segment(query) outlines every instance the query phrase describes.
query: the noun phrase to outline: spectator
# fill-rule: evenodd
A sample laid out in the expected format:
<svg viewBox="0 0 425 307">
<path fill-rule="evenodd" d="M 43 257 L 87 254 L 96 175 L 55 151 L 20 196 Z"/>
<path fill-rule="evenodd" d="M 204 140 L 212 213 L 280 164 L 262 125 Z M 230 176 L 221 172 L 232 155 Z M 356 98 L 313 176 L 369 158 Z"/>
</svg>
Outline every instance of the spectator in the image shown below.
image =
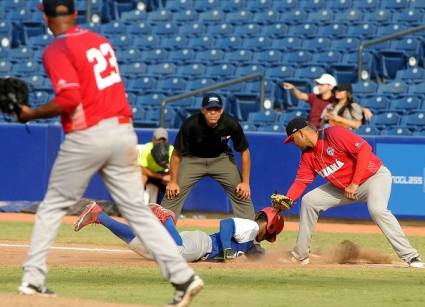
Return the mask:
<svg viewBox="0 0 425 307">
<path fill-rule="evenodd" d="M 335 89 L 335 96 L 336 100 L 326 106 L 322 113 L 321 118 L 322 126 L 341 126 L 347 128 L 359 128 L 362 124 L 363 114 L 361 106 L 353 100 L 352 92 L 352 88 L 351 84 L 340 84 Z"/>
<path fill-rule="evenodd" d="M 169 164 L 174 147 L 168 143 L 168 133 L 166 129 L 162 128 L 158 128 L 153 131 L 153 136 L 152 141 L 141 145 L 137 145 L 138 155 L 138 163 L 142 170 L 142 180 L 145 191 L 145 203 L 156 203 L 161 201 L 163 196 L 165 193 L 165 188 L 170 180 L 169 169 Z"/>
</svg>

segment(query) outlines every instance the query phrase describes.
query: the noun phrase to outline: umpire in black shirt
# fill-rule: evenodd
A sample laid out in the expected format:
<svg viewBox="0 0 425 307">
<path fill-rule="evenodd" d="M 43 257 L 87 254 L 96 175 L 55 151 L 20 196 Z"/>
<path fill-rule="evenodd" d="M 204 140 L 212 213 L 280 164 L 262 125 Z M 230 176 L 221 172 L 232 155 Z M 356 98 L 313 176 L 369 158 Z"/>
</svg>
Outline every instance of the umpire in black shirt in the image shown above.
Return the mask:
<svg viewBox="0 0 425 307">
<path fill-rule="evenodd" d="M 242 218 L 254 219 L 254 209 L 251 199 L 251 192 L 249 182 L 251 162 L 248 142 L 240 125 L 237 120 L 223 112 L 223 102 L 219 95 L 212 93 L 204 95 L 202 102 L 201 112 L 192 115 L 184 121 L 176 137 L 170 165 L 170 180 L 166 188 L 166 197 L 162 201 L 161 205 L 179 215 L 183 207 L 184 202 L 194 185 L 204 176 L 210 176 L 219 182 L 230 199 L 235 216 Z M 241 174 L 234 160 L 232 150 L 228 146 L 228 139 L 232 139 L 234 149 L 241 153 Z"/>
</svg>

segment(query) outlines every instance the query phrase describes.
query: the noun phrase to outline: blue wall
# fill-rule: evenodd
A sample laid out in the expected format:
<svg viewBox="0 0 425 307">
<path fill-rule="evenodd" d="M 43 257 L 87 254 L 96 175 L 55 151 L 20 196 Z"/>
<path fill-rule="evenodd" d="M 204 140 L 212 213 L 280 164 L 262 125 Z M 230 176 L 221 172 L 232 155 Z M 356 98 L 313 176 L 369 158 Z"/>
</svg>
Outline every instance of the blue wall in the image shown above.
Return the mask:
<svg viewBox="0 0 425 307">
<path fill-rule="evenodd" d="M 38 125 L 0 124 L 0 201 L 14 201 L 19 200 L 38 201 L 42 199 L 47 187 L 49 173 L 63 137 L 61 128 L 56 125 Z M 425 218 L 425 137 L 372 137 L 367 139 L 385 163 L 393 173 L 393 192 L 389 207 L 397 215 L 401 217 Z M 282 145 L 283 135 L 266 133 L 262 134 L 258 133 L 247 133 L 250 144 L 252 162 L 251 183 L 252 195 L 256 210 L 268 205 L 269 196 L 273 191 L 286 192 L 295 176 L 300 153 L 294 145 Z M 191 211 L 227 212 L 231 210 L 230 204 L 220 186 L 210 178 L 205 178 L 194 188 L 184 208 Z M 329 210 L 322 216 L 348 218 L 369 218 L 365 204 L 357 204 Z M 85 196 L 97 199 L 111 199 L 99 177 L 95 176 L 86 191 Z M 152 130 L 140 129 L 137 131 L 140 143 L 149 141 L 152 136 Z M 310 190 L 323 182 L 322 178 L 318 178 L 309 188 Z M 291 210 L 291 214 L 298 214 L 299 203 Z M 176 130 L 170 130 L 170 141 L 174 140 Z M 240 155 L 236 155 L 238 161 Z"/>
</svg>

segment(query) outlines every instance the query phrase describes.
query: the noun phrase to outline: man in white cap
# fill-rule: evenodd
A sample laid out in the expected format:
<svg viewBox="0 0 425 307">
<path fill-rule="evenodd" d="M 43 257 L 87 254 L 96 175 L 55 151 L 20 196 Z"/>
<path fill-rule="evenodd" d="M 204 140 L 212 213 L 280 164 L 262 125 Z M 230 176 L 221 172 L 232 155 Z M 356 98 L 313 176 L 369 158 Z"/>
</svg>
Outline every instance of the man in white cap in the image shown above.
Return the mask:
<svg viewBox="0 0 425 307">
<path fill-rule="evenodd" d="M 145 203 L 157 203 L 161 201 L 163 196 L 165 193 L 165 188 L 170 180 L 169 169 L 169 164 L 174 147 L 168 143 L 168 133 L 166 129 L 162 128 L 158 128 L 153 131 L 153 136 L 152 141 L 141 145 L 137 145 L 138 157 L 138 163 L 141 168 L 142 174 L 142 179 L 145 191 Z"/>
<path fill-rule="evenodd" d="M 321 125 L 321 114 L 328 104 L 333 102 L 335 98 L 333 89 L 337 86 L 336 78 L 329 74 L 322 74 L 319 78 L 314 80 L 316 85 L 313 88 L 313 92 L 308 94 L 301 91 L 291 83 L 283 82 L 282 85 L 285 90 L 291 90 L 295 96 L 298 100 L 302 100 L 308 102 L 311 106 L 310 112 L 308 117 L 308 121 L 318 129 Z M 374 114 L 367 108 L 362 108 L 363 115 L 365 119 L 369 121 Z"/>
</svg>

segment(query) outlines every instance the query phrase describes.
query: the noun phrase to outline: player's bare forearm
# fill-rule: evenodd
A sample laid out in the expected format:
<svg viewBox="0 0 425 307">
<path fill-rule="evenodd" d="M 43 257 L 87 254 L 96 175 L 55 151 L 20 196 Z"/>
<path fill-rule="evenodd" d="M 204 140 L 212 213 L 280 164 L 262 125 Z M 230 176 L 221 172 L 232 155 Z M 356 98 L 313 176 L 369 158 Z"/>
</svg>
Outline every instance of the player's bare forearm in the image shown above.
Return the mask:
<svg viewBox="0 0 425 307">
<path fill-rule="evenodd" d="M 181 158 L 181 156 L 179 152 L 175 149 L 174 148 L 172 155 L 170 163 L 170 182 L 177 183 L 178 174 L 180 166 Z"/>
<path fill-rule="evenodd" d="M 241 152 L 241 168 L 242 182 L 248 184 L 248 186 L 250 182 L 250 178 L 251 162 L 249 149 L 244 150 L 246 151 Z"/>
<path fill-rule="evenodd" d="M 301 91 L 296 87 L 294 87 L 293 90 L 292 90 L 297 99 L 300 100 L 307 101 L 308 99 L 308 95 L 305 93 Z"/>
<path fill-rule="evenodd" d="M 52 101 L 50 102 L 33 109 L 29 107 L 25 106 L 22 109 L 20 115 L 20 121 L 23 122 L 27 122 L 31 120 L 43 118 L 48 118 L 56 116 L 62 113 L 63 109 L 58 105 Z"/>
<path fill-rule="evenodd" d="M 148 168 L 144 167 L 142 167 L 142 171 L 144 175 L 145 175 L 149 178 L 162 179 L 163 175 L 163 174 L 158 173 L 154 172 Z"/>
</svg>

